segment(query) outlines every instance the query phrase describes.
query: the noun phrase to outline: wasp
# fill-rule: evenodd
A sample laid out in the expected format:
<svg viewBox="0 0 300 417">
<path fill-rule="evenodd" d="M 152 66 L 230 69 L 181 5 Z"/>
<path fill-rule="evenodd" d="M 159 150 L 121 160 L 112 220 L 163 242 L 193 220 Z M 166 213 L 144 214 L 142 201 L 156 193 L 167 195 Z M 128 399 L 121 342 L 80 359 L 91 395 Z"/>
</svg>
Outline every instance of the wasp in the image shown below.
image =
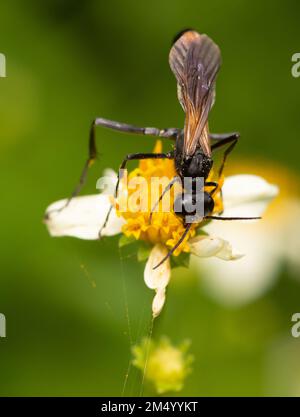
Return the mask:
<svg viewBox="0 0 300 417">
<path fill-rule="evenodd" d="M 187 214 L 192 215 L 197 213 L 187 212 L 187 205 L 196 200 L 197 194 L 197 178 L 204 178 L 203 197 L 204 212 L 200 222 L 207 219 L 226 220 L 257 219 L 257 217 L 225 217 L 212 215 L 214 208 L 213 194 L 217 190 L 218 182 L 207 181 L 213 166 L 212 154 L 219 149 L 225 147 L 221 164 L 218 173 L 220 179 L 228 156 L 235 146 L 239 138 L 239 133 L 235 132 L 231 133 L 215 134 L 209 132 L 208 117 L 215 100 L 215 87 L 216 77 L 221 65 L 221 53 L 219 47 L 205 34 L 200 34 L 194 30 L 188 29 L 179 33 L 175 39 L 169 54 L 169 61 L 170 67 L 176 78 L 178 99 L 185 113 L 184 129 L 172 128 L 161 129 L 153 127 L 139 127 L 102 118 L 94 118 L 90 129 L 89 146 L 89 155 L 77 186 L 67 203 L 78 194 L 85 181 L 88 169 L 95 160 L 97 156 L 95 133 L 97 125 L 123 132 L 170 139 L 175 142 L 173 150 L 165 153 L 133 153 L 126 155 L 119 169 L 124 170 L 129 161 L 147 159 L 161 159 L 165 158 L 174 160 L 176 172 L 178 176 L 171 180 L 160 197 L 160 201 L 164 194 L 171 189 L 178 179 L 191 178 L 192 188 L 178 197 L 180 201 L 176 201 L 174 212 L 183 218 Z M 155 268 L 161 265 L 176 249 L 182 242 L 192 226 L 192 222 L 187 222 L 183 220 L 185 227 L 184 233 L 175 245 Z M 204 187 L 212 187 L 211 192 L 204 191 Z M 109 211 L 102 229 L 106 225 L 110 212 Z M 119 178 L 115 189 L 117 194 L 120 178 Z"/>
</svg>

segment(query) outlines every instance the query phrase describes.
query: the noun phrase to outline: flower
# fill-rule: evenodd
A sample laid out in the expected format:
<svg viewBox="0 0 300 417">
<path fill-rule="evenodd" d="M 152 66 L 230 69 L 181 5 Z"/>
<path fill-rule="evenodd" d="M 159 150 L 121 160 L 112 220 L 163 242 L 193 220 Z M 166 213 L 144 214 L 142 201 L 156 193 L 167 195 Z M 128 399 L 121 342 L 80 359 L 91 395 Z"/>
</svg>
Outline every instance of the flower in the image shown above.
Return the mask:
<svg viewBox="0 0 300 417">
<path fill-rule="evenodd" d="M 101 232 L 102 236 L 109 236 L 122 233 L 122 246 L 135 240 L 146 242 L 149 246 L 146 255 L 147 261 L 144 273 L 144 279 L 147 286 L 155 291 L 152 307 L 153 317 L 157 317 L 161 311 L 165 302 L 166 290 L 171 274 L 171 263 L 176 261 L 177 265 L 183 265 L 187 261 L 185 255 L 193 254 L 200 258 L 209 257 L 215 257 L 222 260 L 231 261 L 239 259 L 242 255 L 233 248 L 227 239 L 218 237 L 217 230 L 221 222 L 212 220 L 211 224 L 216 223 L 213 235 L 203 231 L 207 222 L 193 223 L 185 238 L 169 258 L 156 269 L 153 268 L 167 255 L 169 250 L 178 242 L 185 230 L 182 220 L 171 210 L 164 212 L 161 208 L 150 217 L 151 205 L 147 200 L 151 187 L 147 188 L 146 196 L 139 195 L 137 200 L 123 211 L 122 202 L 125 196 L 132 203 L 135 196 L 135 190 L 124 186 L 124 178 L 120 181 L 121 191 L 116 200 L 106 193 L 73 198 L 66 206 L 67 200 L 61 200 L 49 206 L 46 211 L 45 222 L 52 236 L 72 236 L 84 239 L 98 239 L 100 230 L 104 223 L 111 203 L 113 207 L 107 224 Z M 219 179 L 217 188 L 212 195 L 215 204 L 213 213 L 220 213 L 224 206 L 226 214 L 241 216 L 260 216 L 268 204 L 276 195 L 278 191 L 277 187 L 268 183 L 259 177 L 250 175 L 240 175 L 231 177 Z M 129 173 L 128 180 L 142 180 L 149 186 L 154 177 L 166 177 L 168 182 L 176 175 L 173 159 L 149 159 L 140 161 L 138 168 Z M 110 171 L 106 171 L 108 182 L 114 185 L 117 179 L 116 174 Z M 144 197 L 146 210 L 142 211 L 134 210 Z M 162 142 L 158 140 L 153 152 L 162 153 Z M 174 202 L 174 194 L 162 198 L 162 206 L 166 197 L 170 198 L 170 202 Z M 214 179 L 212 171 L 207 181 Z M 220 192 L 222 186 L 223 200 Z"/>
<path fill-rule="evenodd" d="M 138 240 L 142 240 L 147 241 L 154 245 L 159 243 L 169 248 L 172 248 L 182 235 L 185 229 L 182 222 L 179 217 L 175 215 L 172 211 L 166 212 L 161 211 L 153 212 L 151 222 L 150 219 L 151 206 L 149 202 L 148 210 L 145 212 L 139 212 L 129 209 L 125 212 L 119 213 L 126 221 L 121 231 L 128 237 L 133 237 Z M 160 178 L 165 177 L 168 182 L 177 175 L 175 169 L 173 160 L 165 159 L 146 159 L 140 161 L 139 167 L 132 171 L 128 176 L 128 181 L 134 178 L 141 176 L 146 180 L 149 186 L 152 178 Z M 195 235 L 196 224 L 191 229 L 182 243 L 173 254 L 177 256 L 182 252 L 189 252 L 188 239 Z M 162 153 L 162 145 L 161 141 L 157 141 L 153 153 Z M 129 190 L 129 198 L 134 192 L 134 190 Z"/>
<path fill-rule="evenodd" d="M 190 345 L 189 341 L 184 341 L 177 346 L 173 346 L 167 337 L 161 337 L 158 343 L 145 337 L 140 344 L 133 346 L 132 350 L 133 358 L 133 365 L 145 373 L 145 379 L 154 384 L 155 387 L 158 394 L 162 394 L 168 391 L 180 391 L 183 387 L 186 377 L 191 371 L 191 364 L 193 361 L 193 356 L 186 353 Z"/>
<path fill-rule="evenodd" d="M 82 196 L 72 199 L 71 203 L 66 207 L 67 199 L 60 200 L 52 204 L 47 208 L 45 222 L 48 228 L 50 235 L 54 237 L 65 236 L 70 236 L 88 240 L 94 240 L 99 238 L 99 232 L 103 225 L 108 211 L 110 207 L 110 202 L 106 195 L 102 194 L 94 195 Z M 124 222 L 122 218 L 118 217 L 115 211 L 112 212 L 107 225 L 102 231 L 102 236 L 112 236 L 119 233 Z"/>
<path fill-rule="evenodd" d="M 299 277 L 300 261 L 300 243 L 299 239 L 300 229 L 300 213 L 299 180 L 292 172 L 281 166 L 264 160 L 256 161 L 255 166 L 251 161 L 243 160 L 238 163 L 231 163 L 227 170 L 231 173 L 240 172 L 241 169 L 254 171 L 258 175 L 262 175 L 269 181 L 277 183 L 281 189 L 279 196 L 270 205 L 263 217 L 263 221 L 252 224 L 241 224 L 221 222 L 217 225 L 212 222 L 206 226 L 205 230 L 209 233 L 216 233 L 224 239 L 230 238 L 231 242 L 248 255 L 232 263 L 223 263 L 219 259 L 201 260 L 194 257 L 192 263 L 200 277 L 200 282 L 206 293 L 221 303 L 230 306 L 240 306 L 251 302 L 263 295 L 275 283 L 283 261 L 294 275 Z M 226 208 L 224 214 L 229 215 L 236 213 L 230 206 Z M 225 194 L 230 191 L 223 187 L 224 199 L 233 197 Z M 229 185 L 232 191 L 234 186 L 229 176 Z M 240 189 L 242 185 L 236 180 L 235 187 Z M 251 208 L 251 213 L 255 215 L 255 209 Z M 240 206 L 241 212 L 246 214 L 250 211 L 244 212 Z M 258 189 L 253 189 L 255 194 Z"/>
<path fill-rule="evenodd" d="M 170 280 L 171 272 L 170 260 L 168 258 L 159 268 L 153 269 L 154 267 L 168 252 L 167 248 L 161 244 L 156 244 L 152 249 L 144 271 L 144 280 L 148 288 L 155 290 L 156 294 L 153 300 L 152 307 L 153 316 L 156 317 L 159 315 L 163 307 L 165 300 L 165 294 L 166 288 Z"/>
</svg>

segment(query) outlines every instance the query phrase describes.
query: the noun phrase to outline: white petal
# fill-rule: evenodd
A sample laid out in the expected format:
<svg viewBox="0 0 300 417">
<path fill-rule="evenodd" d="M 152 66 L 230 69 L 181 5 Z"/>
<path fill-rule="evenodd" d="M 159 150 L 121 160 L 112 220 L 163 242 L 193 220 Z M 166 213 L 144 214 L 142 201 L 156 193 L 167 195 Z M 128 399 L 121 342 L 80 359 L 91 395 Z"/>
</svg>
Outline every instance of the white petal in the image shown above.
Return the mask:
<svg viewBox="0 0 300 417">
<path fill-rule="evenodd" d="M 152 314 L 155 319 L 161 312 L 164 305 L 166 296 L 165 293 L 165 288 L 161 289 L 158 289 L 152 303 Z"/>
<path fill-rule="evenodd" d="M 107 195 L 98 194 L 78 197 L 72 199 L 68 206 L 60 211 L 56 211 L 65 206 L 66 199 L 58 201 L 50 205 L 47 209 L 45 222 L 48 228 L 49 232 L 52 236 L 70 236 L 90 240 L 99 239 L 98 233 L 103 225 L 110 206 L 110 201 Z M 113 209 L 106 227 L 102 230 L 102 235 L 112 236 L 121 232 L 121 228 L 124 223 L 124 219 L 117 216 L 115 210 Z"/>
<path fill-rule="evenodd" d="M 102 194 L 106 194 L 108 196 L 114 196 L 115 192 L 115 188 L 117 183 L 117 175 L 115 171 L 109 168 L 106 168 L 103 173 L 103 176 L 98 179 L 96 183 L 96 189 L 100 191 Z"/>
<path fill-rule="evenodd" d="M 223 245 L 223 240 L 218 238 L 215 238 L 211 236 L 196 236 L 196 237 L 189 240 L 189 245 L 191 252 L 199 257 L 209 257 L 214 256 L 222 249 Z"/>
<path fill-rule="evenodd" d="M 154 318 L 159 315 L 164 305 L 166 296 L 165 291 L 170 279 L 171 273 L 170 259 L 168 259 L 161 265 L 155 269 L 152 268 L 157 265 L 168 252 L 167 248 L 163 245 L 157 243 L 152 249 L 145 268 L 144 275 L 144 280 L 146 284 L 150 289 L 154 289 L 156 293 L 153 300 L 152 307 L 152 313 Z"/>
<path fill-rule="evenodd" d="M 277 186 L 270 184 L 261 177 L 253 175 L 236 175 L 226 178 L 222 188 L 224 208 L 223 216 L 254 217 L 261 216 L 273 198 L 278 194 L 279 190 Z"/>
<path fill-rule="evenodd" d="M 113 182 L 114 182 L 115 186 L 117 182 L 117 174 L 114 170 L 110 168 L 105 168 L 107 169 L 104 169 L 103 173 L 105 177 L 111 177 Z"/>
<path fill-rule="evenodd" d="M 251 301 L 262 295 L 274 282 L 280 265 L 278 255 L 278 238 L 270 235 L 271 230 L 263 226 L 263 219 L 262 223 L 248 224 L 242 224 L 235 222 L 212 222 L 205 228 L 211 233 L 217 233 L 225 239 L 229 239 L 232 244 L 240 249 L 245 255 L 242 259 L 238 259 L 234 262 L 224 262 L 223 259 L 212 258 L 208 259 L 193 257 L 192 262 L 199 272 L 200 281 L 207 293 L 208 293 L 222 304 L 229 305 L 242 305 Z"/>
<path fill-rule="evenodd" d="M 225 240 L 218 237 L 208 236 L 197 236 L 194 238 L 189 240 L 189 244 L 191 253 L 199 257 L 210 257 L 215 256 L 221 259 L 226 260 L 234 260 L 239 258 L 243 255 L 233 251 L 232 247 L 229 242 Z"/>
<path fill-rule="evenodd" d="M 236 260 L 241 258 L 245 256 L 245 255 L 239 252 L 232 248 L 232 246 L 228 241 L 224 240 L 223 241 L 223 246 L 222 248 L 215 256 L 223 260 L 227 261 L 232 260 Z"/>
<path fill-rule="evenodd" d="M 170 261 L 168 258 L 159 268 L 153 269 L 164 257 L 168 252 L 167 248 L 163 245 L 157 243 L 152 249 L 144 270 L 144 280 L 148 288 L 153 289 L 164 288 L 168 285 L 170 278 L 171 272 Z"/>
<path fill-rule="evenodd" d="M 282 260 L 286 261 L 288 265 L 293 267 L 295 276 L 299 276 L 300 262 L 300 242 L 299 238 L 300 230 L 300 200 L 279 197 L 274 203 L 273 207 L 264 215 L 262 219 L 254 224 L 247 223 L 214 221 L 210 222 L 204 229 L 210 234 L 216 234 L 224 239 L 228 239 L 234 245 L 238 247 L 247 255 L 243 258 L 231 263 L 226 263 L 215 258 L 207 259 L 193 257 L 192 261 L 199 271 L 200 281 L 207 293 L 223 304 L 236 306 L 248 303 L 263 295 L 276 281 Z M 242 203 L 243 192 L 239 195 L 237 188 L 242 189 L 242 182 L 237 183 L 236 176 L 227 180 L 225 191 L 227 201 L 225 215 L 251 215 L 261 214 L 262 210 L 255 211 L 255 204 L 247 203 L 249 207 L 247 212 L 241 211 L 243 204 L 233 207 L 236 202 Z M 276 191 L 272 185 L 268 193 L 268 184 L 258 179 L 253 182 L 257 187 L 252 190 L 252 196 L 259 195 L 273 198 Z"/>
</svg>

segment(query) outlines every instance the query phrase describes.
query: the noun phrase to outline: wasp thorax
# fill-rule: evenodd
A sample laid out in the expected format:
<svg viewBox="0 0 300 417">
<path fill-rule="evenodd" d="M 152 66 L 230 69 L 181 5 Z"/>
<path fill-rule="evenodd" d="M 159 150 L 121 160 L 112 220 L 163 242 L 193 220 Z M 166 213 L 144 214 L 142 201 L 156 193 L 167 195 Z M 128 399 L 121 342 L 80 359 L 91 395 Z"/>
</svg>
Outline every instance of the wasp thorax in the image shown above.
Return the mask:
<svg viewBox="0 0 300 417">
<path fill-rule="evenodd" d="M 212 167 L 212 159 L 206 156 L 200 151 L 196 151 L 196 152 L 193 156 L 189 157 L 185 157 L 182 168 L 182 172 L 184 177 L 202 177 L 205 179 L 207 178 Z"/>
</svg>

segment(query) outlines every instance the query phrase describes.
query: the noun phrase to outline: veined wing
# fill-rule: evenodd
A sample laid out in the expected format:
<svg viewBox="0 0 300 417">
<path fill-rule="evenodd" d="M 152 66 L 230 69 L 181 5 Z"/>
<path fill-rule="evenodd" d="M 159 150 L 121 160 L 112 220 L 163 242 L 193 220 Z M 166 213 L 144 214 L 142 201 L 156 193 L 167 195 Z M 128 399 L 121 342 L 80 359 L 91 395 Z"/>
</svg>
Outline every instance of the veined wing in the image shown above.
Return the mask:
<svg viewBox="0 0 300 417">
<path fill-rule="evenodd" d="M 215 79 L 221 64 L 221 54 L 218 46 L 205 34 L 201 35 L 194 31 L 189 30 L 184 33 L 174 44 L 170 51 L 169 58 L 170 66 L 177 80 L 177 84 L 178 98 L 186 114 L 184 130 L 184 155 L 193 155 L 197 146 L 201 146 L 202 150 L 207 156 L 211 155 L 207 121 L 209 112 L 214 102 L 215 91 Z"/>
</svg>

